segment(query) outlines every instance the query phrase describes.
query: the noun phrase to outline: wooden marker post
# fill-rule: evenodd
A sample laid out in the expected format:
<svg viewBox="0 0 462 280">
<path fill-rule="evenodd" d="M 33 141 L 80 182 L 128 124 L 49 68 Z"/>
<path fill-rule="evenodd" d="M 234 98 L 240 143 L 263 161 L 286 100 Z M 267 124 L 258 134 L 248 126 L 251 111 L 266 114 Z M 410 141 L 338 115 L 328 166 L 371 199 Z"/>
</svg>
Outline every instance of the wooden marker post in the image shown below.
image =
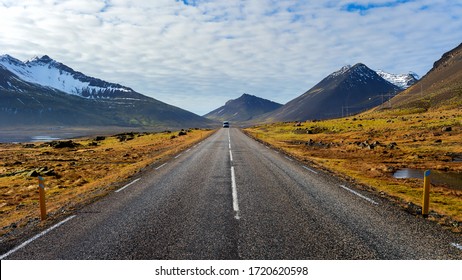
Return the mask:
<svg viewBox="0 0 462 280">
<path fill-rule="evenodd" d="M 45 195 L 45 187 L 44 178 L 40 176 L 38 176 L 39 186 L 39 197 L 40 207 L 41 221 L 46 220 L 47 216 L 46 210 Z"/>
<path fill-rule="evenodd" d="M 422 215 L 426 218 L 428 217 L 429 209 L 429 202 L 430 182 L 430 175 L 431 171 L 430 170 L 426 170 L 424 173 L 424 183 L 423 196 L 422 211 Z"/>
</svg>

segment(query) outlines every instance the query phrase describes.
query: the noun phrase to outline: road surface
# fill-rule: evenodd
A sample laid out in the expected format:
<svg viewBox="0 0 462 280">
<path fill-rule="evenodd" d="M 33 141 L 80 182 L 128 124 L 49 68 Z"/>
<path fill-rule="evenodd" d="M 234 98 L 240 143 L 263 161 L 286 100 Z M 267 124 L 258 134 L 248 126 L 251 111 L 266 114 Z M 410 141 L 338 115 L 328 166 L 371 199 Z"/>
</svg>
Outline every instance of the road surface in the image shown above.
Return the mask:
<svg viewBox="0 0 462 280">
<path fill-rule="evenodd" d="M 461 236 L 443 230 L 434 223 L 411 215 L 374 194 L 355 189 L 347 182 L 294 160 L 251 139 L 235 128 L 220 130 L 206 140 L 166 162 L 150 168 L 113 193 L 75 213 L 46 231 L 8 247 L 2 245 L 0 253 L 4 259 L 247 259 L 462 259 L 462 241 Z"/>
</svg>

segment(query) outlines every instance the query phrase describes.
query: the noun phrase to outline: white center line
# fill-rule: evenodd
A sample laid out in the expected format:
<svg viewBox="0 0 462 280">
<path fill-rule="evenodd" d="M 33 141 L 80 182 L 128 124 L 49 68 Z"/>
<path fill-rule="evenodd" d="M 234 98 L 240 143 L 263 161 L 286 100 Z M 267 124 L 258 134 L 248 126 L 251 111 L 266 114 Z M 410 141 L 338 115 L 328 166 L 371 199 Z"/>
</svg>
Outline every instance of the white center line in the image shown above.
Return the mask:
<svg viewBox="0 0 462 280">
<path fill-rule="evenodd" d="M 119 189 L 114 192 L 119 192 L 123 190 L 129 186 L 140 180 L 142 178 L 139 178 L 131 182 Z"/>
<path fill-rule="evenodd" d="M 4 259 L 5 258 L 24 247 L 30 243 L 41 237 L 45 235 L 51 231 L 57 228 L 63 224 L 77 216 L 75 215 L 69 217 L 55 225 L 44 231 L 36 235 L 30 239 L 26 241 L 20 245 L 16 247 L 4 254 L 0 256 L 0 260 Z"/>
<path fill-rule="evenodd" d="M 240 219 L 239 214 L 239 209 L 237 193 L 237 188 L 236 184 L 234 167 L 232 166 L 231 165 L 231 170 L 232 188 L 233 206 L 233 208 L 235 212 L 235 219 L 239 220 Z"/>
<path fill-rule="evenodd" d="M 233 159 L 232 152 L 233 151 L 229 150 L 230 157 L 230 161 L 233 162 Z"/>
<path fill-rule="evenodd" d="M 183 154 L 181 153 L 176 156 L 175 157 L 176 160 L 178 158 Z"/>
<path fill-rule="evenodd" d="M 311 172 L 315 174 L 318 174 L 318 172 L 305 166 L 302 166 L 302 167 Z"/>
<path fill-rule="evenodd" d="M 341 185 L 339 186 L 346 190 L 347 190 L 352 193 L 360 197 L 373 204 L 377 205 L 380 204 L 371 199 L 367 197 L 366 197 L 359 193 L 343 185 Z"/>
<path fill-rule="evenodd" d="M 161 165 L 154 170 L 157 170 L 165 166 L 166 165 L 168 164 L 166 163 L 165 163 Z"/>
</svg>

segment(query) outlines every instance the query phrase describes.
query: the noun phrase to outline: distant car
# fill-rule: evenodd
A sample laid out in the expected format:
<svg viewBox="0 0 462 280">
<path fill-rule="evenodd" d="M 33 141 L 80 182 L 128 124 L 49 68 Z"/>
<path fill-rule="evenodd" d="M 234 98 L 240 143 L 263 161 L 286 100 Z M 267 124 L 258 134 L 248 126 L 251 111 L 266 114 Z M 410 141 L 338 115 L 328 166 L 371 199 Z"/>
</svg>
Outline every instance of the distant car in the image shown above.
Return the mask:
<svg viewBox="0 0 462 280">
<path fill-rule="evenodd" d="M 224 121 L 223 124 L 223 128 L 229 128 L 229 122 L 228 121 Z"/>
</svg>

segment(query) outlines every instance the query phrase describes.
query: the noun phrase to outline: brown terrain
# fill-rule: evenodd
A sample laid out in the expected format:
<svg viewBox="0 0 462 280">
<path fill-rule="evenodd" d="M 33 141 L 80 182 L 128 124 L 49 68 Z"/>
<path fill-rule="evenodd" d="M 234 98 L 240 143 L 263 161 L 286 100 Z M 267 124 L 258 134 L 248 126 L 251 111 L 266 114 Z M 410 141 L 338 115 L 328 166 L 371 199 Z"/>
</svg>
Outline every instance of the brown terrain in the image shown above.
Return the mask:
<svg viewBox="0 0 462 280">
<path fill-rule="evenodd" d="M 35 143 L 9 144 L 0 144 L 0 234 L 4 240 L 27 228 L 46 226 L 46 222 L 40 222 L 39 216 L 38 175 L 45 177 L 46 200 L 48 215 L 50 221 L 93 201 L 128 182 L 130 178 L 151 164 L 160 164 L 174 155 L 200 141 L 210 135 L 214 131 L 197 129 L 185 131 L 154 133 L 124 133 L 107 137 L 103 136 L 70 140 Z"/>
</svg>

